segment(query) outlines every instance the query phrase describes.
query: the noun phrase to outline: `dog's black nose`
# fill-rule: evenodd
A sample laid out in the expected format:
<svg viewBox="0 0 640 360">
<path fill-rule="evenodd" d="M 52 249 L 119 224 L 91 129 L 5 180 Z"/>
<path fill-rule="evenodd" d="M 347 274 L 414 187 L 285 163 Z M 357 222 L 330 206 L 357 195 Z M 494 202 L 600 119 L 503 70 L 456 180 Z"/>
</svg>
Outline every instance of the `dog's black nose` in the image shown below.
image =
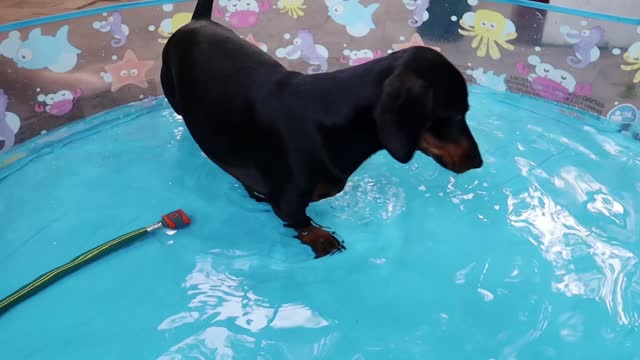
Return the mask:
<svg viewBox="0 0 640 360">
<path fill-rule="evenodd" d="M 477 169 L 482 167 L 483 165 L 483 160 L 481 155 L 479 152 L 475 154 L 475 155 L 471 161 L 470 164 L 470 168 L 473 169 Z"/>
<path fill-rule="evenodd" d="M 455 162 L 453 166 L 448 167 L 449 169 L 458 174 L 461 174 L 471 170 L 481 168 L 483 165 L 483 160 L 479 152 L 472 152 L 465 157 L 459 161 Z"/>
</svg>

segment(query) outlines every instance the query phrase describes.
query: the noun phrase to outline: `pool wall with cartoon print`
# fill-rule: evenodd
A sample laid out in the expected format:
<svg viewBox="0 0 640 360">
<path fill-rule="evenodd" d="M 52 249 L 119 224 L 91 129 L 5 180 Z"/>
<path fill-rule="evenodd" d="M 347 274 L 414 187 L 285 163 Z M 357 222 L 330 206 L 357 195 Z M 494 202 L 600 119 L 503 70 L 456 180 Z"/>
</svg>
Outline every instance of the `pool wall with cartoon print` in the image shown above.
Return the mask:
<svg viewBox="0 0 640 360">
<path fill-rule="evenodd" d="M 640 106 L 640 20 L 577 12 L 537 4 L 517 5 L 504 0 L 483 1 L 473 0 L 450 1 L 408 0 L 387 1 L 375 0 L 217 0 L 211 18 L 231 28 L 240 36 L 269 54 L 290 69 L 310 74 L 354 66 L 410 46 L 428 46 L 442 52 L 458 66 L 469 82 L 497 92 L 515 92 L 562 104 L 558 111 L 572 115 L 576 120 L 599 124 L 602 129 L 618 132 L 640 140 L 639 110 Z M 189 20 L 196 1 L 149 1 L 127 4 L 0 26 L 0 152 L 9 152 L 20 144 L 76 121 L 131 102 L 146 101 L 162 95 L 159 77 L 162 48 L 168 37 Z"/>
</svg>

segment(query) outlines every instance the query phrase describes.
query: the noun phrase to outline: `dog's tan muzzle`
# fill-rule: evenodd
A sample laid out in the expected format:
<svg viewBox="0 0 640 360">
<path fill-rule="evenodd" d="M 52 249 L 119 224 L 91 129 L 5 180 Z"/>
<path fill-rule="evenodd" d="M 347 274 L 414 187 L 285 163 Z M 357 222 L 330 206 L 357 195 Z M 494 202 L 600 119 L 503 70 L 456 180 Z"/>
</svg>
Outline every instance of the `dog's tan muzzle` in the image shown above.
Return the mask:
<svg viewBox="0 0 640 360">
<path fill-rule="evenodd" d="M 431 157 L 442 166 L 455 173 L 459 174 L 482 167 L 483 161 L 477 145 L 474 140 L 464 140 L 455 143 L 451 143 L 440 140 L 428 133 L 424 133 L 421 137 L 419 146 L 421 151 Z"/>
</svg>

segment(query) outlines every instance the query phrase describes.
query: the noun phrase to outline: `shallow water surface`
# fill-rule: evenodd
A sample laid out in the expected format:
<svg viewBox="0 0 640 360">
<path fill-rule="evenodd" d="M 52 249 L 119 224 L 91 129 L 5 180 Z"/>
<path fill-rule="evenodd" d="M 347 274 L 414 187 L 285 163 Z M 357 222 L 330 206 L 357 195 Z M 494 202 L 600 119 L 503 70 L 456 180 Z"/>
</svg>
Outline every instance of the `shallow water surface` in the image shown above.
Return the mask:
<svg viewBox="0 0 640 360">
<path fill-rule="evenodd" d="M 201 155 L 182 123 L 163 100 L 133 105 L 102 116 L 118 120 L 111 126 L 88 130 L 68 138 L 63 131 L 49 135 L 61 139 L 46 146 L 23 167 L 10 167 L 0 172 L 0 213 L 11 215 L 0 228 L 0 296 L 4 296 L 40 274 L 105 241 L 156 220 L 162 214 L 181 207 L 192 216 L 193 225 L 174 234 L 158 232 L 75 273 L 10 311 L 0 319 L 0 357 L 20 359 L 233 359 L 640 359 L 640 281 L 637 252 L 640 229 L 640 145 L 615 134 L 597 131 L 594 124 L 566 116 L 551 105 L 515 95 L 498 95 L 473 88 L 469 123 L 484 154 L 485 167 L 456 177 L 421 155 L 405 166 L 394 162 L 386 153 L 378 153 L 361 167 L 340 195 L 311 206 L 310 215 L 319 223 L 336 231 L 349 249 L 342 254 L 313 261 L 311 251 L 298 243 L 266 206 L 249 199 L 239 185 Z"/>
</svg>

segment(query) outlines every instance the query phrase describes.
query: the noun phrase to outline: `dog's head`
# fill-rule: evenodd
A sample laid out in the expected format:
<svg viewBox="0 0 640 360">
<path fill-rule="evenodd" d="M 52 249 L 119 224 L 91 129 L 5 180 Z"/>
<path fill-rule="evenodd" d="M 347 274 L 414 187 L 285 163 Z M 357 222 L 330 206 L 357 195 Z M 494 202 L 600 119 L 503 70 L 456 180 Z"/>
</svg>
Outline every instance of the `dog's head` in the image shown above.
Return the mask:
<svg viewBox="0 0 640 360">
<path fill-rule="evenodd" d="M 481 167 L 483 162 L 478 146 L 466 122 L 465 116 L 469 109 L 467 85 L 462 75 L 453 64 L 437 51 L 424 47 L 414 47 L 397 54 L 398 60 L 391 75 L 385 80 L 380 98 L 375 110 L 375 115 L 380 139 L 385 149 L 399 162 L 406 163 L 411 160 L 415 152 L 419 151 L 431 157 L 439 164 L 445 168 L 456 173 L 463 173 L 469 170 Z"/>
</svg>

